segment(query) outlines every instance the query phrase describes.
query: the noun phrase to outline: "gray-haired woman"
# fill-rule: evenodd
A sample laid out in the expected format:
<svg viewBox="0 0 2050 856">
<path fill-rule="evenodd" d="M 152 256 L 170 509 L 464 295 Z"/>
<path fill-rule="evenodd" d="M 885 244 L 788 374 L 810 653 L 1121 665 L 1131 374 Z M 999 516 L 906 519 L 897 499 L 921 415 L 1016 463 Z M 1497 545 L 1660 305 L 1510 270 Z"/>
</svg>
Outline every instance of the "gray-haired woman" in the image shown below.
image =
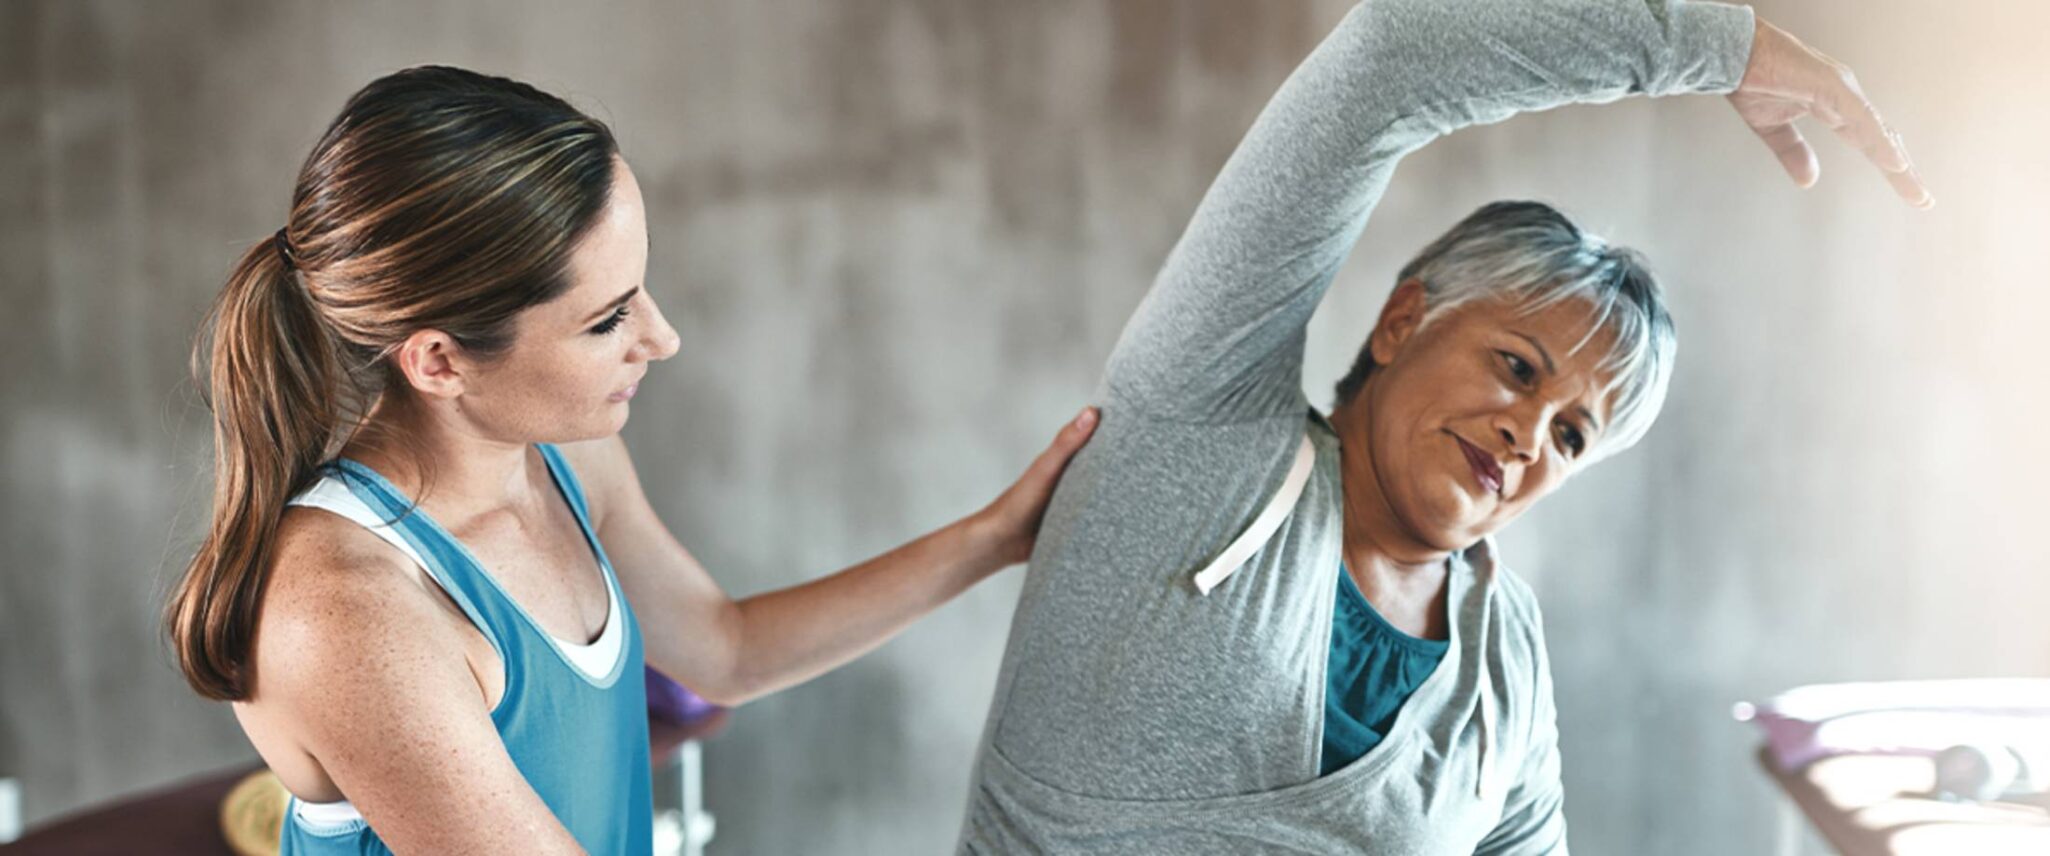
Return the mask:
<svg viewBox="0 0 2050 856">
<path fill-rule="evenodd" d="M 1034 554 L 985 733 L 962 839 L 964 852 L 1545 854 L 1566 850 L 1553 703 L 1537 605 L 1529 588 L 1498 563 L 1488 537 L 1586 466 L 1633 444 L 1657 415 L 1671 369 L 1675 334 L 1654 281 L 1634 255 L 1608 246 L 1542 204 L 1495 203 L 1470 216 L 1405 267 L 1327 421 L 1300 388 L 1305 326 L 1402 156 L 1455 129 L 1571 102 L 1603 102 L 1631 94 L 1724 93 L 1800 184 L 1814 181 L 1814 157 L 1790 122 L 1812 114 L 1864 151 L 1912 204 L 1929 201 L 1900 147 L 1843 68 L 1736 6 L 1632 0 L 1377 0 L 1359 5 L 1286 83 L 1227 163 L 1110 357 L 1101 392 L 1102 426 L 1062 479 Z"/>
</svg>

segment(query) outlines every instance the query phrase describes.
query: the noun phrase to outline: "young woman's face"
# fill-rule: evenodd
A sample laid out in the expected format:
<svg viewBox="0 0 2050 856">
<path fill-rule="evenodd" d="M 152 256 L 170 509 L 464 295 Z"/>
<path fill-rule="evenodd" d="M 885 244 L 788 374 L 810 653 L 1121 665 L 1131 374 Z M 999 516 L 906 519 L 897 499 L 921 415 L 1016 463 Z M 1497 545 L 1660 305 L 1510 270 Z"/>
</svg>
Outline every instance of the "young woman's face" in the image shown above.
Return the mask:
<svg viewBox="0 0 2050 856">
<path fill-rule="evenodd" d="M 651 362 L 668 358 L 678 351 L 678 335 L 662 316 L 644 286 L 647 255 L 646 223 L 641 191 L 623 160 L 615 160 L 614 186 L 605 210 L 570 256 L 571 287 L 561 297 L 526 310 L 517 317 L 513 345 L 500 359 L 474 369 L 474 381 L 466 384 L 458 405 L 473 422 L 494 427 L 492 433 L 545 442 L 570 442 L 615 434 L 627 420 L 630 399 Z"/>
<path fill-rule="evenodd" d="M 1570 300 L 1531 314 L 1499 301 L 1476 301 L 1454 309 L 1421 328 L 1404 329 L 1392 303 L 1375 335 L 1377 367 L 1348 409 L 1372 462 L 1374 477 L 1398 524 L 1421 543 L 1437 550 L 1460 550 L 1501 528 L 1561 484 L 1601 439 L 1611 401 L 1605 391 L 1607 377 L 1596 368 L 1614 337 L 1605 329 L 1589 337 L 1592 321 L 1588 304 Z"/>
</svg>

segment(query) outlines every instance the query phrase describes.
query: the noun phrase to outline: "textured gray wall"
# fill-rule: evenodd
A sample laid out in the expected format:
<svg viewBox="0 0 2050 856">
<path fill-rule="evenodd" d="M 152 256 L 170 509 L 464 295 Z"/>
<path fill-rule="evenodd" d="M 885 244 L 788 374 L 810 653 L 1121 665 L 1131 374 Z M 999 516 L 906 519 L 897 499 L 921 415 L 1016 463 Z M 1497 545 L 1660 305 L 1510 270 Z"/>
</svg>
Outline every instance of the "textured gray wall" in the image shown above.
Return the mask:
<svg viewBox="0 0 2050 856">
<path fill-rule="evenodd" d="M 159 593 L 195 544 L 208 487 L 209 436 L 181 362 L 205 306 L 240 249 L 279 226 L 296 165 L 347 94 L 381 72 L 423 61 L 451 62 L 529 79 L 613 120 L 647 193 L 653 242 L 650 285 L 684 338 L 683 354 L 651 375 L 627 432 L 656 507 L 734 593 L 778 587 L 845 565 L 974 507 L 998 491 L 1090 390 L 1109 344 L 1218 165 L 1279 80 L 1343 11 L 1342 2 L 841 2 L 545 3 L 16 2 L 0 4 L 0 455 L 0 775 L 23 778 L 30 819 L 253 756 L 226 710 L 188 694 L 154 635 Z M 1799 193 L 1713 97 L 1578 108 L 1461 133 L 1406 164 L 1311 334 L 1314 398 L 1338 377 L 1404 257 L 1476 204 L 1506 195 L 1545 198 L 1651 256 L 1668 277 L 1684 338 L 1667 417 L 1638 450 L 1588 474 L 1502 539 L 1548 610 L 1576 849 L 1590 853 L 1722 854 L 1767 848 L 1776 805 L 1728 705 L 1804 681 L 2009 674 L 2050 670 L 2040 491 L 2050 472 L 2039 429 L 2050 415 L 2041 348 L 2050 229 L 2043 12 L 1996 3 L 1768 3 L 1764 13 L 1854 66 L 1911 143 L 1942 207 L 1913 214 L 1829 140 L 1822 187 Z M 707 752 L 723 853 L 940 853 L 950 842 L 1019 577 L 1015 572 L 961 598 L 877 653 L 824 679 L 748 706 Z"/>
</svg>

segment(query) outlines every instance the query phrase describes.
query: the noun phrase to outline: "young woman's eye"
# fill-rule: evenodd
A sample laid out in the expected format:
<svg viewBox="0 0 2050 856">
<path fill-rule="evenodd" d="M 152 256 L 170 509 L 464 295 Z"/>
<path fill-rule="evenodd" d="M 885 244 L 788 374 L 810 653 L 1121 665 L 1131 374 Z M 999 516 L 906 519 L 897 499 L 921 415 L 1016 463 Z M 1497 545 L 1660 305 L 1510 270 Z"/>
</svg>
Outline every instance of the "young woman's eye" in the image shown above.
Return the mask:
<svg viewBox="0 0 2050 856">
<path fill-rule="evenodd" d="M 1585 450 L 1585 439 L 1581 432 L 1575 427 L 1570 424 L 1562 423 L 1559 434 L 1562 443 L 1574 457 L 1580 456 Z"/>
<path fill-rule="evenodd" d="M 1527 384 L 1535 379 L 1535 369 L 1531 364 L 1516 354 L 1504 351 L 1500 353 L 1512 374 L 1520 382 Z"/>
<path fill-rule="evenodd" d="M 605 319 L 591 329 L 592 333 L 602 335 L 612 333 L 630 313 L 631 304 L 623 304 Z"/>
</svg>

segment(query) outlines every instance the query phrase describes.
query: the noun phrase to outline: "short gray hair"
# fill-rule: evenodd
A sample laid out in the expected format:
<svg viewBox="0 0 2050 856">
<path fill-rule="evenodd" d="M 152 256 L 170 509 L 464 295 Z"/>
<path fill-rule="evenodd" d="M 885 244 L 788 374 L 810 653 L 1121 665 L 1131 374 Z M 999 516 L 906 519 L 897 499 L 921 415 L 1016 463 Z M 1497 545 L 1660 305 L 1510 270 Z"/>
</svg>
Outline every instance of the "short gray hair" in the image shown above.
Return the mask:
<svg viewBox="0 0 2050 856">
<path fill-rule="evenodd" d="M 1581 300 L 1593 307 L 1596 321 L 1587 338 L 1605 327 L 1615 334 L 1615 342 L 1596 367 L 1612 377 L 1607 390 L 1617 394 L 1603 438 L 1585 461 L 1590 464 L 1636 444 L 1654 422 L 1667 394 L 1677 343 L 1676 328 L 1664 304 L 1661 287 L 1639 252 L 1610 245 L 1598 236 L 1581 230 L 1552 206 L 1532 201 L 1501 201 L 1482 206 L 1423 249 L 1399 273 L 1397 282 L 1418 279 L 1425 289 L 1426 310 L 1421 325 L 1428 326 L 1450 310 L 1477 299 L 1502 299 L 1516 304 L 1524 312 L 1536 312 L 1569 300 Z M 1375 365 L 1369 348 L 1364 345 L 1350 372 L 1337 385 L 1337 404 L 1343 406 L 1356 395 Z"/>
</svg>

